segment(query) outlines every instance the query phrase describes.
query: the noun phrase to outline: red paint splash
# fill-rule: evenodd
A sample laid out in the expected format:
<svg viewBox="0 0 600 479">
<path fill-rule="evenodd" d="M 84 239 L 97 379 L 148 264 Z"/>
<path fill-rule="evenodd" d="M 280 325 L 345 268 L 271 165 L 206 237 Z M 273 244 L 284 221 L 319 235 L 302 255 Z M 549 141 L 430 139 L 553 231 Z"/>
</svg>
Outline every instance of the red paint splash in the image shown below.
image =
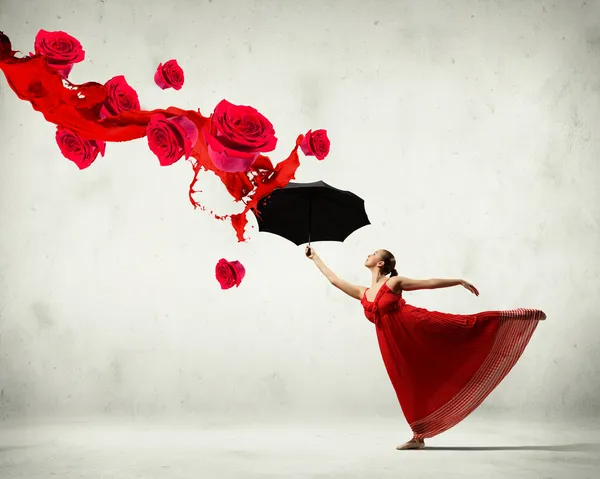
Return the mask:
<svg viewBox="0 0 600 479">
<path fill-rule="evenodd" d="M 247 214 L 251 209 L 255 210 L 261 198 L 284 186 L 295 177 L 295 173 L 299 165 L 298 149 L 302 142 L 303 135 L 298 136 L 296 144 L 287 158 L 274 166 L 268 157 L 260 155 L 247 173 L 229 173 L 217 169 L 209 157 L 206 143 L 202 134 L 203 128 L 210 118 L 202 115 L 200 111 L 184 110 L 172 106 L 165 109 L 121 111 L 117 116 L 101 119 L 100 111 L 107 95 L 105 86 L 96 82 L 89 82 L 79 85 L 70 82 L 49 66 L 46 57 L 35 55 L 18 58 L 7 36 L 0 32 L 0 66 L 10 87 L 20 99 L 30 102 L 34 110 L 42 113 L 47 121 L 69 130 L 84 139 L 100 142 L 124 142 L 145 137 L 147 126 L 154 114 L 159 113 L 168 118 L 183 115 L 193 122 L 198 127 L 199 137 L 188 160 L 192 164 L 194 175 L 189 188 L 189 199 L 195 209 L 207 210 L 193 198 L 200 170 L 211 171 L 219 177 L 236 203 L 242 201 L 246 204 L 242 213 L 220 216 L 210 212 L 218 220 L 230 219 L 239 242 L 245 242 L 244 234 L 247 223 Z"/>
</svg>

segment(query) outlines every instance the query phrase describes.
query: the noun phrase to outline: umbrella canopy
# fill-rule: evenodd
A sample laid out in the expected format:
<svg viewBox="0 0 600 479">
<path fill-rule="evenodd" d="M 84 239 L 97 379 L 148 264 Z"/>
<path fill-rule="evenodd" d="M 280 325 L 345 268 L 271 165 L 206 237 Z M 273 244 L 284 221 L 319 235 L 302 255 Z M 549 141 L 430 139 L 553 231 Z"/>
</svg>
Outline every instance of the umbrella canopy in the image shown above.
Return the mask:
<svg viewBox="0 0 600 479">
<path fill-rule="evenodd" d="M 289 183 L 283 188 L 278 189 L 258 202 L 257 210 L 253 211 L 257 219 L 260 232 L 266 232 L 278 235 L 298 245 L 315 241 L 335 241 L 342 242 L 352 233 L 362 227 L 371 224 L 365 210 L 364 200 L 353 193 L 335 188 L 322 181 L 308 183 Z"/>
</svg>

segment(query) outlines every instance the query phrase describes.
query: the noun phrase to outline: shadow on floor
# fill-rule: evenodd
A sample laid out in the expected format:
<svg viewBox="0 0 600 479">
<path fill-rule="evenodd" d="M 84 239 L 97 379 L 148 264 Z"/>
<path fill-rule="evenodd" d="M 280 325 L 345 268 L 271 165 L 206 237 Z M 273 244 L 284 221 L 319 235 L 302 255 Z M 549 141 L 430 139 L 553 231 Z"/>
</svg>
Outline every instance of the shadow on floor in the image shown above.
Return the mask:
<svg viewBox="0 0 600 479">
<path fill-rule="evenodd" d="M 439 451 L 538 451 L 561 452 L 600 452 L 600 443 L 580 443 L 578 444 L 556 445 L 524 446 L 497 446 L 475 447 L 431 447 L 427 446 L 424 450 Z"/>
</svg>

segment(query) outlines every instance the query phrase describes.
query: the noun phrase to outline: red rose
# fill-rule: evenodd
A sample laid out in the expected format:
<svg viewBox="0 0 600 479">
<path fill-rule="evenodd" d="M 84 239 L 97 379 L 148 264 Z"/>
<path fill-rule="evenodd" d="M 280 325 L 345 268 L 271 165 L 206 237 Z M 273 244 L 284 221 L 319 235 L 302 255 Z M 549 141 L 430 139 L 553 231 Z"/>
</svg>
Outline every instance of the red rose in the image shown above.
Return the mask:
<svg viewBox="0 0 600 479">
<path fill-rule="evenodd" d="M 198 130 L 195 124 L 185 116 L 181 116 L 168 118 L 161 114 L 155 114 L 151 118 L 147 128 L 147 139 L 150 150 L 157 156 L 159 161 L 162 166 L 168 166 L 176 162 L 185 154 L 186 160 L 190 155 L 193 147 L 197 141 L 198 137 Z"/>
<path fill-rule="evenodd" d="M 61 127 L 57 127 L 56 136 L 56 141 L 64 157 L 74 162 L 80 170 L 87 168 L 94 162 L 98 154 L 104 156 L 105 152 L 105 142 L 101 141 L 83 139 L 76 134 L 69 130 Z"/>
<path fill-rule="evenodd" d="M 247 172 L 260 153 L 273 151 L 278 143 L 273 126 L 265 117 L 252 107 L 234 105 L 223 99 L 216 107 L 213 114 L 202 131 L 207 144 L 209 156 L 216 167 L 225 172 Z"/>
<path fill-rule="evenodd" d="M 107 97 L 101 109 L 100 114 L 102 118 L 119 115 L 121 111 L 140 110 L 140 105 L 137 92 L 129 85 L 123 75 L 119 75 L 112 78 L 104 85 L 107 91 Z"/>
<path fill-rule="evenodd" d="M 316 131 L 309 130 L 306 134 L 300 146 L 303 153 L 308 156 L 315 156 L 318 160 L 322 160 L 329 154 L 330 148 L 330 141 L 328 138 L 326 129 L 314 130 Z"/>
<path fill-rule="evenodd" d="M 168 88 L 172 88 L 176 90 L 180 90 L 184 83 L 184 72 L 175 59 L 171 59 L 164 64 L 159 64 L 154 76 L 154 80 L 157 86 L 164 90 Z"/>
<path fill-rule="evenodd" d="M 225 259 L 221 259 L 217 264 L 215 270 L 215 275 L 218 282 L 220 283 L 221 289 L 231 289 L 234 285 L 237 287 L 241 284 L 246 272 L 244 266 L 238 261 L 229 262 Z"/>
<path fill-rule="evenodd" d="M 63 31 L 57 31 L 49 32 L 41 29 L 36 36 L 34 44 L 35 53 L 45 57 L 49 66 L 55 69 L 65 77 L 69 74 L 74 64 L 83 61 L 85 57 L 85 53 L 79 41 Z"/>
</svg>

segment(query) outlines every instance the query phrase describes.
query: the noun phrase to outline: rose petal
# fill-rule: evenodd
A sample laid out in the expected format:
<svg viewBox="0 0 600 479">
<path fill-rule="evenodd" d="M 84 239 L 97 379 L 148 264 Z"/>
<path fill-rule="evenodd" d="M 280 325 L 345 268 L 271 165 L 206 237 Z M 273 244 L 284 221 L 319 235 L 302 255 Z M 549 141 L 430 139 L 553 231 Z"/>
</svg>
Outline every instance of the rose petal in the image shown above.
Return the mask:
<svg viewBox="0 0 600 479">
<path fill-rule="evenodd" d="M 170 119 L 171 122 L 177 126 L 180 130 L 182 134 L 184 141 L 184 150 L 185 158 L 187 159 L 191 156 L 191 152 L 197 141 L 199 135 L 198 130 L 194 122 L 193 122 L 184 116 L 179 116 Z"/>
<path fill-rule="evenodd" d="M 155 73 L 154 78 L 155 84 L 164 90 L 168 88 L 169 88 L 169 86 L 166 81 L 164 77 L 163 70 L 163 65 L 164 64 L 160 63 Z"/>
<path fill-rule="evenodd" d="M 98 140 L 95 140 L 95 142 L 101 156 L 104 157 L 106 149 L 106 142 Z"/>
<path fill-rule="evenodd" d="M 56 70 L 63 78 L 67 78 L 71 71 L 73 67 L 73 64 L 70 64 L 66 66 L 68 67 L 62 68 L 56 68 Z"/>
<path fill-rule="evenodd" d="M 246 272 L 246 271 L 245 267 L 238 261 L 234 261 L 229 263 L 232 265 L 236 272 L 236 287 L 238 287 L 241 283 L 245 276 Z"/>
<path fill-rule="evenodd" d="M 208 155 L 216 167 L 222 171 L 231 173 L 240 172 L 247 172 L 260 153 L 253 154 L 243 157 L 228 155 L 226 151 L 216 152 L 209 143 L 208 148 Z"/>
<path fill-rule="evenodd" d="M 312 131 L 313 130 L 309 130 L 305 135 L 300 146 L 301 150 L 302 151 L 304 155 L 308 156 L 312 155 L 312 150 L 310 146 L 310 139 Z"/>
</svg>

